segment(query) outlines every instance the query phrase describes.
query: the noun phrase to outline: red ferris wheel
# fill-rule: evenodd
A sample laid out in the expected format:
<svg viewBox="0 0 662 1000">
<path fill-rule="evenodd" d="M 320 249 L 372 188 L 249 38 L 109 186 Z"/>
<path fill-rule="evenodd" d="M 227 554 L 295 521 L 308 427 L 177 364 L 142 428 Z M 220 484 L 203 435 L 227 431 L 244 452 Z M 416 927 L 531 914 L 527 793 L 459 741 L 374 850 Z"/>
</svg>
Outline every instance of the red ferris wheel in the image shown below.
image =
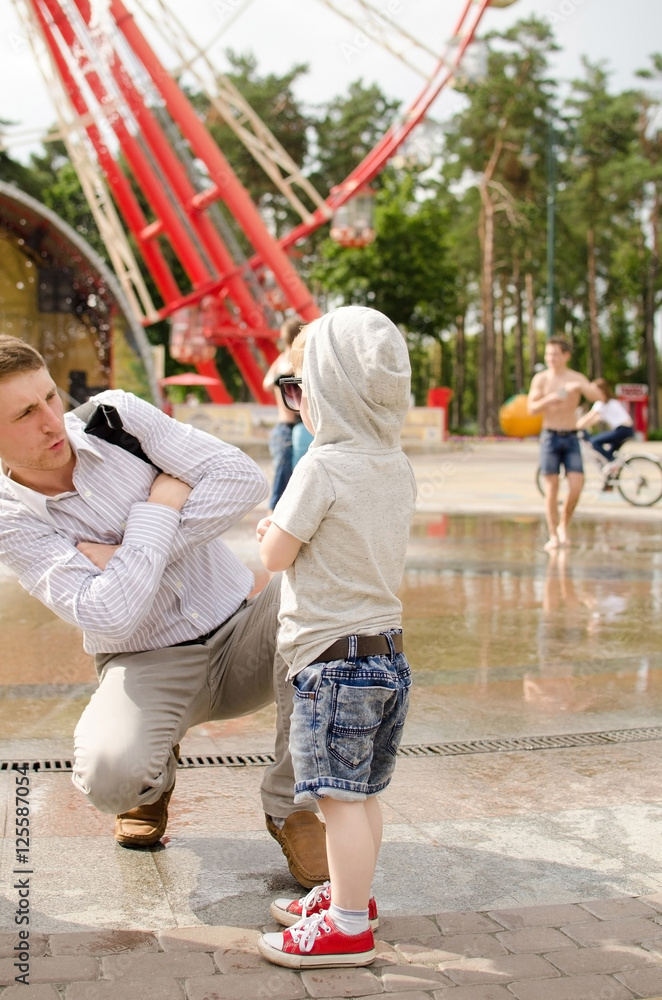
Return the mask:
<svg viewBox="0 0 662 1000">
<path fill-rule="evenodd" d="M 19 9 L 54 100 L 63 137 L 130 307 L 145 327 L 165 317 L 171 320 L 171 355 L 218 381 L 209 390 L 214 403 L 233 402 L 214 366 L 217 346 L 227 347 L 256 402 L 271 402 L 273 397 L 262 389 L 263 369 L 277 355 L 278 312 L 293 310 L 306 321 L 320 315 L 314 300 L 287 253 L 319 226 L 332 221 L 332 235 L 349 244 L 369 241 L 369 221 L 364 211 L 369 184 L 420 123 L 443 88 L 453 78 L 488 6 L 507 6 L 514 0 L 465 0 L 449 44 L 412 104 L 356 168 L 323 199 L 315 190 L 229 80 L 212 72 L 208 97 L 299 215 L 302 221 L 281 239 L 274 237 L 242 184 L 181 88 L 167 71 L 123 0 L 109 0 L 99 16 L 88 0 L 20 0 Z M 207 58 L 162 0 L 156 0 L 160 15 L 153 21 L 189 67 Z M 153 303 L 127 235 L 127 229 L 158 292 L 160 303 Z M 176 277 L 171 262 L 174 254 L 186 277 Z M 236 237 L 238 228 L 251 249 L 246 255 Z M 361 7 L 370 8 L 369 0 L 357 0 Z M 333 9 L 338 0 L 322 0 Z"/>
</svg>

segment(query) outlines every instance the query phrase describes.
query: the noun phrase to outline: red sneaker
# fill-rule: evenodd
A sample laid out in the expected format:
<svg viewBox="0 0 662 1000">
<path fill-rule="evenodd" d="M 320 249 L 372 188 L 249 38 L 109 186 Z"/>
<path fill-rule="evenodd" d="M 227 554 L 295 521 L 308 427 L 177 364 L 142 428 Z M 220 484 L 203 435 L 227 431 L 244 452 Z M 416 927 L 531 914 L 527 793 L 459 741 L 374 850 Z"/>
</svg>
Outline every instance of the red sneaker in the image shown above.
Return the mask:
<svg viewBox="0 0 662 1000">
<path fill-rule="evenodd" d="M 296 969 L 335 967 L 358 967 L 370 964 L 375 958 L 374 936 L 371 928 L 357 935 L 346 935 L 337 929 L 326 911 L 322 911 L 279 933 L 264 934 L 258 941 L 258 949 L 265 958 L 275 964 Z"/>
<path fill-rule="evenodd" d="M 280 898 L 275 900 L 270 907 L 270 913 L 277 922 L 285 926 L 290 926 L 314 914 L 328 910 L 331 902 L 330 882 L 326 882 L 315 887 L 304 897 L 295 900 Z M 370 925 L 374 932 L 379 925 L 376 900 L 371 896 L 368 906 L 368 914 Z"/>
</svg>

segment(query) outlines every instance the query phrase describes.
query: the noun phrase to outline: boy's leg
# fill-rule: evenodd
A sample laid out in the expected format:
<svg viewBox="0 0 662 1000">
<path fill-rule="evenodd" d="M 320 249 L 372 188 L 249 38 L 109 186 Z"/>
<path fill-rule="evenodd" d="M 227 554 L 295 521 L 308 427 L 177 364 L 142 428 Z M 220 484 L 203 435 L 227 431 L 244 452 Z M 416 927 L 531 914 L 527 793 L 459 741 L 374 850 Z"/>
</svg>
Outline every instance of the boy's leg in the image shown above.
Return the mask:
<svg viewBox="0 0 662 1000">
<path fill-rule="evenodd" d="M 212 695 L 209 719 L 234 718 L 257 710 L 275 700 L 277 709 L 275 751 L 275 763 L 267 768 L 262 783 L 261 794 L 268 830 L 281 846 L 293 875 L 306 889 L 328 880 L 324 828 L 310 804 L 294 805 L 294 773 L 289 748 L 290 719 L 293 703 L 291 685 L 286 681 L 287 666 L 276 650 L 277 619 L 280 602 L 280 576 L 275 576 L 260 593 L 250 600 L 207 643 L 213 648 L 210 682 Z"/>
<path fill-rule="evenodd" d="M 375 849 L 375 855 L 378 858 L 383 836 L 383 817 L 380 803 L 377 796 L 370 796 L 365 800 L 364 804 L 368 821 L 370 825 Z"/>
<path fill-rule="evenodd" d="M 286 931 L 265 934 L 258 940 L 258 949 L 263 956 L 276 964 L 293 968 L 318 968 L 340 966 L 360 967 L 371 963 L 375 957 L 374 937 L 370 921 L 370 890 L 377 857 L 372 825 L 363 800 L 345 801 L 324 796 L 319 802 L 327 824 L 327 845 L 331 878 L 331 893 L 320 906 L 313 904 L 313 912 L 292 925 L 289 920 L 279 921 L 290 925 Z"/>
<path fill-rule="evenodd" d="M 375 810 L 381 811 L 377 797 L 373 796 L 364 801 L 346 801 L 324 796 L 319 802 L 327 826 L 327 848 L 333 904 L 345 910 L 367 912 L 378 852 L 375 840 Z M 367 808 L 369 802 L 374 804 Z"/>
<path fill-rule="evenodd" d="M 292 743 L 296 762 L 297 796 L 320 795 L 320 806 L 326 821 L 331 888 L 328 911 L 321 901 L 311 900 L 312 915 L 291 926 L 288 901 L 275 901 L 275 917 L 290 929 L 277 934 L 264 934 L 257 944 L 262 955 L 274 963 L 295 968 L 368 965 L 375 957 L 374 942 L 371 927 L 370 892 L 381 840 L 381 815 L 376 793 L 389 782 L 407 710 L 411 671 L 404 655 L 396 652 L 389 632 L 388 639 L 391 652 L 350 661 L 312 664 L 295 677 L 296 694 L 292 730 Z M 366 669 L 370 672 L 370 687 L 364 686 Z"/>
<path fill-rule="evenodd" d="M 271 914 L 277 922 L 289 927 L 304 917 L 329 909 L 331 902 L 330 885 L 327 883 L 318 887 L 306 896 L 299 899 L 281 898 L 275 900 L 271 907 Z M 375 858 L 378 858 L 382 840 L 383 820 L 379 800 L 375 794 L 361 803 L 364 807 L 374 845 Z M 371 896 L 368 902 L 368 922 L 372 928 L 376 929 L 379 923 L 376 902 Z"/>
</svg>

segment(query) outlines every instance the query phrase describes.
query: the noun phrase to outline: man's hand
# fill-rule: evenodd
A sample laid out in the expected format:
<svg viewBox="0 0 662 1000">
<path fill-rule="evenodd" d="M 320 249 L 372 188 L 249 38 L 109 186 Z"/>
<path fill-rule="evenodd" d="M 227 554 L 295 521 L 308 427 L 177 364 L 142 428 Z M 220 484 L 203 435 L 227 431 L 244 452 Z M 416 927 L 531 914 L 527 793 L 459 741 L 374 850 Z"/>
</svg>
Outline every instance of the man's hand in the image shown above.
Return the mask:
<svg viewBox="0 0 662 1000">
<path fill-rule="evenodd" d="M 263 517 L 258 523 L 256 530 L 257 540 L 261 543 L 268 529 L 272 522 L 269 517 Z"/>
<path fill-rule="evenodd" d="M 150 502 L 168 506 L 178 511 L 182 509 L 192 491 L 192 487 L 180 480 L 165 473 L 160 473 L 153 482 L 148 500 Z"/>
<path fill-rule="evenodd" d="M 79 542 L 75 547 L 94 564 L 98 568 L 103 571 L 106 567 L 108 563 L 120 546 L 100 543 L 88 542 Z"/>
</svg>

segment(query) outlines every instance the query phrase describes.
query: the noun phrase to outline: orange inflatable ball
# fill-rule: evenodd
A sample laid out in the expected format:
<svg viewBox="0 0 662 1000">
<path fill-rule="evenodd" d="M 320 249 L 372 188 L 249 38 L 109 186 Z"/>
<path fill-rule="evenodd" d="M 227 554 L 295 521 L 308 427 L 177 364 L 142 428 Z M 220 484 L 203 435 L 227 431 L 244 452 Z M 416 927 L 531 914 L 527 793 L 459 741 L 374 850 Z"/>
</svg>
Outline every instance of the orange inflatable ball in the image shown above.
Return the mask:
<svg viewBox="0 0 662 1000">
<path fill-rule="evenodd" d="M 517 437 L 537 436 L 540 432 L 542 427 L 542 415 L 531 416 L 527 411 L 527 394 L 519 394 L 510 398 L 504 403 L 499 412 L 499 417 L 502 430 L 506 435 Z"/>
</svg>

